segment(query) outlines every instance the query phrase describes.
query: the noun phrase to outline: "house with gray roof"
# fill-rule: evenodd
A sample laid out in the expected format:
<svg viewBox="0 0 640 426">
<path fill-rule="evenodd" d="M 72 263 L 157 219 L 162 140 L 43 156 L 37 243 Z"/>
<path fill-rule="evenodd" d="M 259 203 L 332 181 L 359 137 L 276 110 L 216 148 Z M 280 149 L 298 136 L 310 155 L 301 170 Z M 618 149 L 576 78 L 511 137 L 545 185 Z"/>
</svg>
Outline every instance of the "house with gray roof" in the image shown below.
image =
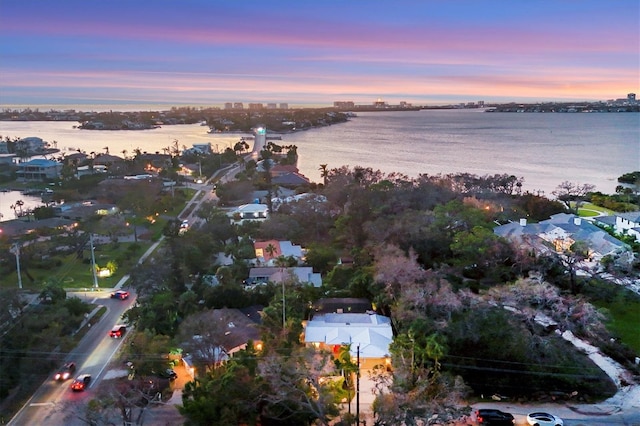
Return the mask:
<svg viewBox="0 0 640 426">
<path fill-rule="evenodd" d="M 251 285 L 266 284 L 267 282 L 278 283 L 286 282 L 292 280 L 301 283 L 308 283 L 316 287 L 320 287 L 322 284 L 321 274 L 313 272 L 313 267 L 258 267 L 256 268 L 251 268 L 249 272 L 249 276 L 245 281 L 245 285 Z"/>
<path fill-rule="evenodd" d="M 379 315 L 372 311 L 364 313 L 338 313 L 316 314 L 311 320 L 304 322 L 304 342 L 319 349 L 329 349 L 336 355 L 342 345 L 350 345 L 350 353 L 353 358 L 359 357 L 363 368 L 371 368 L 375 365 L 386 364 L 390 362 L 390 354 L 389 347 L 393 339 L 393 333 L 390 318 Z"/>
<path fill-rule="evenodd" d="M 540 254 L 556 252 L 561 253 L 569 249 L 576 242 L 584 242 L 588 247 L 591 261 L 599 262 L 605 255 L 616 255 L 629 250 L 628 245 L 610 235 L 605 231 L 588 221 L 573 214 L 559 213 L 547 220 L 537 223 L 529 224 L 524 218 L 518 223 L 513 222 L 493 228 L 495 233 L 517 244 L 522 248 L 530 247 Z"/>
</svg>

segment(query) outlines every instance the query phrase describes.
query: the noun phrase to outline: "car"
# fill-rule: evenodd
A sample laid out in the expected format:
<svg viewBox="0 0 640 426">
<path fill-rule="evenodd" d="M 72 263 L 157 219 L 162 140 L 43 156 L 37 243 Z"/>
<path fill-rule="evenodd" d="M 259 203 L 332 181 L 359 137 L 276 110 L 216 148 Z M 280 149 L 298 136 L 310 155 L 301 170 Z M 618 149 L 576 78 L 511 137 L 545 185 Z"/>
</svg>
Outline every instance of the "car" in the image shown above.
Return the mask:
<svg viewBox="0 0 640 426">
<path fill-rule="evenodd" d="M 176 379 L 178 376 L 176 372 L 172 369 L 171 368 L 167 368 L 159 373 L 158 374 L 160 377 L 168 379 L 172 381 Z"/>
<path fill-rule="evenodd" d="M 76 368 L 76 364 L 73 362 L 68 362 L 62 366 L 60 370 L 58 370 L 54 376 L 54 380 L 59 381 L 63 381 L 69 379 L 73 373 L 74 373 Z"/>
<path fill-rule="evenodd" d="M 117 325 L 113 327 L 109 333 L 110 337 L 117 338 L 119 338 L 123 336 L 126 332 L 126 326 L 124 325 Z"/>
<path fill-rule="evenodd" d="M 71 387 L 72 391 L 76 392 L 83 391 L 87 388 L 91 381 L 91 375 L 87 374 L 83 374 L 81 375 L 80 375 L 72 382 Z"/>
<path fill-rule="evenodd" d="M 130 294 L 128 291 L 119 290 L 111 294 L 111 298 L 122 300 L 128 299 Z"/>
<path fill-rule="evenodd" d="M 534 412 L 528 414 L 526 418 L 529 425 L 536 426 L 563 426 L 563 420 L 557 416 L 544 412 Z"/>
<path fill-rule="evenodd" d="M 495 409 L 480 409 L 476 411 L 476 418 L 479 425 L 487 425 L 496 426 L 507 425 L 512 426 L 516 423 L 514 417 L 512 414 Z"/>
<path fill-rule="evenodd" d="M 188 228 L 189 224 L 189 221 L 187 220 L 183 220 L 181 223 L 180 227 L 183 228 Z"/>
</svg>

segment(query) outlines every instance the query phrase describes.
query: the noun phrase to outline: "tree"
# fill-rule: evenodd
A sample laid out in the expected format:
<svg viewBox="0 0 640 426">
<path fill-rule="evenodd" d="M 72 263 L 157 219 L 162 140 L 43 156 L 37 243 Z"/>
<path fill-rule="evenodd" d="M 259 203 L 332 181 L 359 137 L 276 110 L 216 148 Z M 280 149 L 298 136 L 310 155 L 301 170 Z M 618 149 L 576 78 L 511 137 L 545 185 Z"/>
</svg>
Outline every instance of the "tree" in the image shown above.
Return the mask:
<svg viewBox="0 0 640 426">
<path fill-rule="evenodd" d="M 564 181 L 552 192 L 558 199 L 568 204 L 572 201 L 576 201 L 575 208 L 575 212 L 577 212 L 584 197 L 595 189 L 595 186 L 587 183 L 583 184 L 575 183 L 568 181 Z"/>
<path fill-rule="evenodd" d="M 267 245 L 264 250 L 271 258 L 273 258 L 275 253 L 279 252 L 278 251 L 277 247 L 270 243 L 270 244 Z"/>
<path fill-rule="evenodd" d="M 320 168 L 319 169 L 321 173 L 321 177 L 323 178 L 323 183 L 325 187 L 327 185 L 327 181 L 329 174 L 329 172 L 327 168 L 327 164 L 320 164 Z"/>
<path fill-rule="evenodd" d="M 270 388 L 260 396 L 263 406 L 261 413 L 263 421 L 267 424 L 298 425 L 309 425 L 313 422 L 323 425 L 328 425 L 330 420 L 338 414 L 338 409 L 330 388 L 327 383 L 319 380 L 324 376 L 329 374 L 333 368 L 331 361 L 331 354 L 327 352 L 316 352 L 314 348 L 296 348 L 285 358 L 274 352 L 266 354 L 258 369 L 261 376 Z"/>
<path fill-rule="evenodd" d="M 220 364 L 229 357 L 224 348 L 224 339 L 229 320 L 223 311 L 206 310 L 189 316 L 180 324 L 176 338 L 181 345 L 192 357 L 197 370 L 199 374 L 203 374 L 220 366 Z"/>
</svg>

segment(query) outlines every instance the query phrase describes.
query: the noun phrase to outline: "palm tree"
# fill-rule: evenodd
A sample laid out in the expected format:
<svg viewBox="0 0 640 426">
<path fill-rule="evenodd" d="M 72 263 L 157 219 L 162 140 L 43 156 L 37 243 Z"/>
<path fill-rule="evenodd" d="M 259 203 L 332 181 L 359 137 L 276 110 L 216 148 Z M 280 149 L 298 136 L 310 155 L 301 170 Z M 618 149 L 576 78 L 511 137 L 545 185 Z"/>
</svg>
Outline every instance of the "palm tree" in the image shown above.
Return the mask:
<svg viewBox="0 0 640 426">
<path fill-rule="evenodd" d="M 17 204 L 15 205 L 19 208 L 21 215 L 23 211 L 22 208 L 23 204 L 24 206 L 24 201 L 20 200 L 17 200 L 15 204 Z"/>
<path fill-rule="evenodd" d="M 273 244 L 269 243 L 267 247 L 264 249 L 267 254 L 271 257 L 273 257 L 275 253 L 279 252 L 278 251 L 277 246 L 276 248 Z"/>
<path fill-rule="evenodd" d="M 321 176 L 323 179 L 323 183 L 326 187 L 327 183 L 328 173 L 327 164 L 320 164 L 320 168 L 319 169 L 321 172 Z"/>
</svg>

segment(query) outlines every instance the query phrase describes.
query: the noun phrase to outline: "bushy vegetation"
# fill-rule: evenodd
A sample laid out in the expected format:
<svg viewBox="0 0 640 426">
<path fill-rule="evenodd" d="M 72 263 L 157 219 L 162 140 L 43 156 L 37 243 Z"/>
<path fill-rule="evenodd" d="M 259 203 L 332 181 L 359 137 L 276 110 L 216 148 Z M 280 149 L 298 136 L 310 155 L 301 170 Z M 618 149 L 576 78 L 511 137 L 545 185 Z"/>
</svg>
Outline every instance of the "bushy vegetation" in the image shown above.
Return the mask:
<svg viewBox="0 0 640 426">
<path fill-rule="evenodd" d="M 2 290 L 3 305 L 1 310 L 3 327 L 0 339 L 0 398 L 4 399 L 18 384 L 14 397 L 19 400 L 37 387 L 54 369 L 60 366 L 68 349 L 74 346 L 72 335 L 77 329 L 87 313 L 91 310 L 92 306 L 76 298 L 66 298 L 66 293 L 55 285 L 40 294 L 46 303 L 27 307 L 17 291 L 13 290 Z M 4 321 L 16 316 L 9 325 Z M 15 315 L 21 311 L 22 315 Z"/>
<path fill-rule="evenodd" d="M 611 381 L 585 357 L 568 348 L 568 343 L 535 321 L 537 313 L 549 316 L 559 328 L 591 341 L 613 353 L 616 347 L 603 324 L 609 319 L 592 304 L 620 312 L 619 300 L 605 300 L 609 293 L 592 291 L 592 280 L 570 273 L 559 257 L 542 257 L 513 246 L 493 233 L 494 223 L 526 217 L 540 220 L 566 209 L 563 204 L 520 191 L 522 180 L 510 175 L 478 176 L 468 174 L 409 177 L 364 168 L 324 170 L 325 183 L 314 190 L 325 199 L 302 199 L 270 212 L 269 221 L 231 225 L 225 212 L 212 203 L 204 203 L 195 214 L 203 221 L 184 233 L 170 213 L 161 223 L 164 242 L 149 260 L 130 269 L 130 285 L 136 290 L 139 303 L 126 313 L 126 321 L 137 326 L 128 355 L 144 374 L 162 367 L 161 355 L 172 345 L 184 345 L 186 336 L 198 335 L 216 348 L 215 333 L 195 332 L 196 320 L 213 309 L 264 306 L 261 333 L 264 350 L 249 347 L 226 363 L 200 358 L 198 379 L 185 387 L 183 411 L 188 424 L 209 424 L 224 418 L 228 423 L 295 424 L 327 423 L 338 414 L 335 390 L 322 377 L 342 375 L 348 395 L 351 387 L 348 362 L 334 363 L 330 354 L 310 351 L 299 343 L 303 320 L 309 319 L 311 302 L 323 297 L 362 297 L 372 301 L 378 313 L 391 317 L 395 334 L 391 355 L 393 362 L 391 392 L 375 401 L 378 418 L 390 424 L 420 422 L 435 415 L 447 422 L 465 414 L 465 402 L 471 394 L 498 394 L 532 399 L 544 394 L 577 394 L 586 401 L 610 396 L 615 389 Z M 309 249 L 305 262 L 323 273 L 324 285 L 318 289 L 293 280 L 277 286 L 269 284 L 252 288 L 243 285 L 249 270 L 248 260 L 255 257 L 253 241 L 270 239 L 290 240 Z M 267 200 L 276 189 L 269 178 L 251 165 L 238 181 L 219 185 L 216 191 L 223 205 L 247 201 L 256 187 L 267 191 Z M 176 201 L 157 195 L 146 186 L 116 198 L 116 190 L 106 192 L 136 219 L 174 208 Z M 563 199 L 576 201 L 575 185 L 563 185 Z M 118 228 L 100 220 L 92 225 L 106 232 Z M 269 158 L 278 147 L 273 143 L 261 156 Z M 381 371 L 376 380 L 387 381 L 390 376 Z M 609 323 L 623 335 L 624 325 Z M 218 260 L 222 253 L 231 260 L 222 264 Z M 224 391 L 229 397 L 222 403 L 219 394 Z M 277 259 L 283 267 L 291 259 Z M 625 350 L 625 364 L 633 351 Z"/>
</svg>

